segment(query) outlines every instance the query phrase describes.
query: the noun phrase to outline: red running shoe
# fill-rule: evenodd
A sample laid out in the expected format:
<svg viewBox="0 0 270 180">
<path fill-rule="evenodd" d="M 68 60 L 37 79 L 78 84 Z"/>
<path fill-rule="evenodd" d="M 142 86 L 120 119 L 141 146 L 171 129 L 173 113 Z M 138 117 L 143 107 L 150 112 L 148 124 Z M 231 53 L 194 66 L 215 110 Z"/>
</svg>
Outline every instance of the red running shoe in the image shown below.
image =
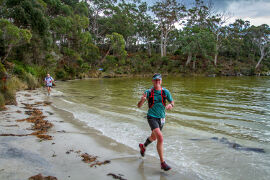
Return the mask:
<svg viewBox="0 0 270 180">
<path fill-rule="evenodd" d="M 164 169 L 162 170 L 167 171 L 171 169 L 171 167 L 167 164 L 166 164 L 165 160 L 162 164 L 161 162 L 161 169 Z"/>
<path fill-rule="evenodd" d="M 145 149 L 143 144 L 139 144 L 140 152 L 142 157 L 144 157 L 145 153 L 145 150 L 147 149 Z"/>
</svg>

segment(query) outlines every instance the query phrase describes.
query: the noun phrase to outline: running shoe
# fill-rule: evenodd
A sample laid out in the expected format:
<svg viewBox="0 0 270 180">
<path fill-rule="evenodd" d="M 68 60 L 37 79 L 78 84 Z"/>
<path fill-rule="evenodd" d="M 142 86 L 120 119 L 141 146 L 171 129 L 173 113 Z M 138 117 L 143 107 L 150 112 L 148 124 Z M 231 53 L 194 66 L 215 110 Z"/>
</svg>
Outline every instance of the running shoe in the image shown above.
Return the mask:
<svg viewBox="0 0 270 180">
<path fill-rule="evenodd" d="M 143 144 L 139 144 L 140 152 L 142 157 L 144 157 L 145 153 L 145 150 L 147 149 L 145 149 Z"/>
<path fill-rule="evenodd" d="M 167 171 L 171 169 L 171 167 L 167 164 L 166 164 L 165 160 L 162 164 L 161 162 L 161 169 L 164 169 L 162 170 Z"/>
</svg>

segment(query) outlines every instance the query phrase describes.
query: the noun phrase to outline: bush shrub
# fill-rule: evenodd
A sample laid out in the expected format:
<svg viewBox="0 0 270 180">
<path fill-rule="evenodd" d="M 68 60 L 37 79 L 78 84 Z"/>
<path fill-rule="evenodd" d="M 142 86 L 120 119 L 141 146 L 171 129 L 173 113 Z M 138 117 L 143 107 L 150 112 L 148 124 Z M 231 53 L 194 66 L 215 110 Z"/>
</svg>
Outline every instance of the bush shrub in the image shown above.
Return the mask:
<svg viewBox="0 0 270 180">
<path fill-rule="evenodd" d="M 7 105 L 17 105 L 16 97 L 16 93 L 15 89 L 7 88 L 3 93 L 6 106 Z"/>
<path fill-rule="evenodd" d="M 114 70 L 114 68 L 118 66 L 116 57 L 109 55 L 106 57 L 105 63 L 104 61 L 103 66 L 104 71 L 109 71 Z"/>
<path fill-rule="evenodd" d="M 4 89 L 3 87 L 3 83 L 1 83 L 1 95 L 4 97 L 0 97 L 0 106 L 2 106 L 4 104 L 11 105 L 15 105 L 17 104 L 16 99 L 16 92 L 17 90 L 26 89 L 27 86 L 18 78 L 14 76 L 14 77 L 7 79 Z"/>
<path fill-rule="evenodd" d="M 3 78 L 5 76 L 6 72 L 6 70 L 3 64 L 0 62 L 0 78 Z"/>
<path fill-rule="evenodd" d="M 15 65 L 13 69 L 13 72 L 14 74 L 20 76 L 18 77 L 22 77 L 24 75 L 25 71 L 23 65 L 19 64 L 14 63 L 16 64 Z"/>
<path fill-rule="evenodd" d="M 76 71 L 75 67 L 65 65 L 64 68 L 64 69 L 67 73 L 67 75 L 68 75 L 72 78 L 74 78 L 76 75 Z"/>
<path fill-rule="evenodd" d="M 25 68 L 26 72 L 27 72 L 35 76 L 37 76 L 38 73 L 36 68 L 30 66 L 26 66 Z"/>
<path fill-rule="evenodd" d="M 0 91 L 0 110 L 3 110 L 5 105 L 5 101 L 4 96 Z"/>
<path fill-rule="evenodd" d="M 27 84 L 21 81 L 18 77 L 14 76 L 12 78 L 8 80 L 7 84 L 7 88 L 10 89 L 14 89 L 16 91 L 20 90 L 25 89 L 27 88 Z"/>
<path fill-rule="evenodd" d="M 164 65 L 167 66 L 170 60 L 168 56 L 165 56 L 161 58 L 162 63 L 163 67 Z"/>
<path fill-rule="evenodd" d="M 80 65 L 81 71 L 81 72 L 85 73 L 89 71 L 91 67 L 86 63 L 82 63 L 81 67 Z"/>
<path fill-rule="evenodd" d="M 33 75 L 29 73 L 25 73 L 24 78 L 24 79 L 27 84 L 27 86 L 29 90 L 33 90 L 39 87 L 40 87 L 40 85 L 37 80 Z"/>
<path fill-rule="evenodd" d="M 89 63 L 93 65 L 97 65 L 99 60 L 100 58 L 101 60 L 99 49 L 98 47 L 91 43 L 90 42 L 87 46 L 87 51 L 83 56 L 84 59 Z"/>
<path fill-rule="evenodd" d="M 67 72 L 63 69 L 58 69 L 55 74 L 56 74 L 56 78 L 59 79 L 63 80 L 67 80 Z"/>
<path fill-rule="evenodd" d="M 54 72 L 54 68 L 50 68 L 49 70 L 46 68 L 42 66 L 35 66 L 33 67 L 37 73 L 37 76 L 36 74 L 37 80 L 41 83 L 45 82 L 44 81 L 45 76 L 46 77 L 48 72 Z M 53 78 L 54 74 L 55 73 L 50 73 Z"/>
</svg>

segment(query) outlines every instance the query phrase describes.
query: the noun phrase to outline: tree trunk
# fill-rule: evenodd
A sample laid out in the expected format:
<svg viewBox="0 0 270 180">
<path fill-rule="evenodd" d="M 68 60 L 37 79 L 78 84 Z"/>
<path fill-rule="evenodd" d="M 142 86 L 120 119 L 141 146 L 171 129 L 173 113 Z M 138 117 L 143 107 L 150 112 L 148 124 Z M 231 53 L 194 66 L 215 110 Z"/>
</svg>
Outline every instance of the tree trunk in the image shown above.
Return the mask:
<svg viewBox="0 0 270 180">
<path fill-rule="evenodd" d="M 164 40 L 163 52 L 164 50 L 163 54 L 165 57 L 167 53 L 166 49 L 167 47 L 167 43 L 168 33 L 166 30 Z"/>
<path fill-rule="evenodd" d="M 196 59 L 194 59 L 193 62 L 193 70 L 195 70 L 196 66 Z"/>
<path fill-rule="evenodd" d="M 161 29 L 161 38 L 160 36 L 161 40 L 160 47 L 161 53 L 161 57 L 165 56 L 164 55 L 163 52 L 164 54 L 163 47 L 163 31 Z"/>
<path fill-rule="evenodd" d="M 11 50 L 13 46 L 11 45 L 9 45 L 8 48 L 7 52 L 3 59 L 1 61 L 2 65 L 4 63 L 8 56 L 11 51 Z"/>
<path fill-rule="evenodd" d="M 255 69 L 257 69 L 261 62 L 264 56 L 265 55 L 261 55 L 261 56 L 256 66 L 255 65 Z"/>
<path fill-rule="evenodd" d="M 220 47 L 218 43 L 218 34 L 217 37 L 216 50 L 214 59 L 214 63 L 215 67 L 217 64 L 217 60 L 219 52 L 219 49 Z"/>
<path fill-rule="evenodd" d="M 265 54 L 264 50 L 266 46 L 261 46 L 260 49 L 261 56 L 256 66 L 255 65 L 255 69 L 257 69 L 265 55 Z"/>
<path fill-rule="evenodd" d="M 217 64 L 217 62 L 218 52 L 215 53 L 214 62 L 215 67 Z"/>
<path fill-rule="evenodd" d="M 151 43 L 149 41 L 148 46 L 148 55 L 151 56 L 152 55 L 151 52 Z"/>
<path fill-rule="evenodd" d="M 110 52 L 112 47 L 110 46 L 108 51 L 106 52 L 105 56 L 101 59 L 100 63 L 103 63 L 106 57 Z"/>
<path fill-rule="evenodd" d="M 192 57 L 192 53 L 190 52 L 188 55 L 188 56 L 186 63 L 186 67 L 191 61 Z"/>
</svg>

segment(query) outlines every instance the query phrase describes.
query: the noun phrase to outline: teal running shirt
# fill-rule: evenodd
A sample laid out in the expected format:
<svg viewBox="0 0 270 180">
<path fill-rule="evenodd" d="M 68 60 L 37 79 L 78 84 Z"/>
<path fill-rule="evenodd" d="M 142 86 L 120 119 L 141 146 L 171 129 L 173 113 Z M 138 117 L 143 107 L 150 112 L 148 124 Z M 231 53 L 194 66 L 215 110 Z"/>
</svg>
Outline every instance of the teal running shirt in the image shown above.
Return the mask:
<svg viewBox="0 0 270 180">
<path fill-rule="evenodd" d="M 154 90 L 154 104 L 151 109 L 149 107 L 147 116 L 148 115 L 152 117 L 159 118 L 165 118 L 165 108 L 163 104 L 162 103 L 161 90 Z M 167 98 L 166 99 L 167 101 L 172 102 L 173 100 L 173 99 L 168 89 L 162 88 L 163 89 L 165 93 Z M 152 88 L 147 90 L 143 93 L 147 94 L 147 101 L 151 93 Z"/>
</svg>

